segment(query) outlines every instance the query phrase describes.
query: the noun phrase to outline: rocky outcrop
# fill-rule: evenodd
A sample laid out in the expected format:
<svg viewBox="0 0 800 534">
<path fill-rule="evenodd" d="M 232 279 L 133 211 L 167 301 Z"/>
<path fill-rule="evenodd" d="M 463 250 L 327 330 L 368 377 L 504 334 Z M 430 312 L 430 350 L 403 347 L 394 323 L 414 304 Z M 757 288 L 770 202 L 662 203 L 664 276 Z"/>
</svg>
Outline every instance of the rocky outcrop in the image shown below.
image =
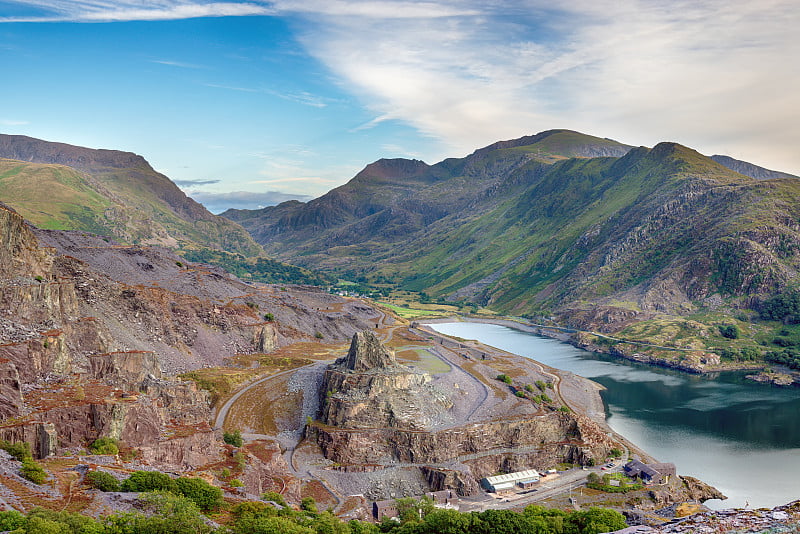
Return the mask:
<svg viewBox="0 0 800 534">
<path fill-rule="evenodd" d="M 127 352 L 116 352 L 94 355 L 89 358 L 92 378 L 103 381 L 126 391 L 138 391 L 146 380 L 151 377 L 156 378 L 161 378 L 161 370 L 156 356 L 153 352 L 145 351 L 131 351 Z"/>
<path fill-rule="evenodd" d="M 728 498 L 715 488 L 691 476 L 681 476 L 672 478 L 668 484 L 653 487 L 649 492 L 649 496 L 652 502 L 653 509 L 657 509 L 678 502 L 694 501 L 701 502 L 712 499 L 718 499 L 723 500 Z"/>
<path fill-rule="evenodd" d="M 444 416 L 453 403 L 445 395 L 429 384 L 431 376 L 397 363 L 393 354 L 381 344 L 372 331 L 362 331 L 354 335 L 347 355 L 339 359 L 326 370 L 323 381 L 324 403 L 322 418 L 323 423 L 336 427 L 354 429 L 383 428 L 421 430 L 428 428 Z"/>
<path fill-rule="evenodd" d="M 6 359 L 0 359 L 0 420 L 15 417 L 21 414 L 23 403 L 20 378 L 16 367 L 13 363 Z"/>
</svg>

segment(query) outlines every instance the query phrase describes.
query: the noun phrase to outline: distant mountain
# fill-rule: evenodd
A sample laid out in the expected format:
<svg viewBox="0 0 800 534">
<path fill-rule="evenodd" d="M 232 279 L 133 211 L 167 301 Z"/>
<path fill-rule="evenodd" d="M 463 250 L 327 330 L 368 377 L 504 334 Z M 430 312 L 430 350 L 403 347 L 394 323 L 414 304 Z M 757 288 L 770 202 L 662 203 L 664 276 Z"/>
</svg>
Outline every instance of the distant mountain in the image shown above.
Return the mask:
<svg viewBox="0 0 800 534">
<path fill-rule="evenodd" d="M 790 178 L 798 179 L 800 177 L 783 172 L 770 170 L 744 161 L 738 160 L 728 156 L 720 155 L 712 155 L 711 159 L 738 173 L 760 180 L 767 179 Z"/>
<path fill-rule="evenodd" d="M 613 305 L 640 312 L 653 311 L 687 314 L 702 300 L 716 294 L 728 298 L 773 293 L 794 282 L 800 269 L 800 181 L 790 178 L 758 180 L 733 171 L 710 158 L 675 143 L 662 143 L 653 148 L 634 147 L 565 130 L 553 130 L 517 140 L 497 143 L 461 159 L 449 159 L 432 166 L 409 160 L 381 160 L 368 166 L 350 182 L 309 203 L 292 202 L 256 211 L 230 211 L 222 214 L 242 224 L 270 252 L 301 265 L 318 267 L 344 276 L 393 281 L 401 287 L 451 299 L 473 301 L 509 314 L 560 311 L 574 316 L 586 306 Z"/>
<path fill-rule="evenodd" d="M 110 150 L 99 150 L 40 140 L 24 136 L 0 134 L 0 187 L 0 200 L 11 206 L 34 224 L 43 228 L 78 230 L 107 235 L 128 243 L 165 245 L 174 248 L 191 248 L 195 246 L 226 250 L 248 256 L 258 256 L 264 252 L 241 227 L 209 212 L 200 204 L 188 197 L 165 176 L 155 171 L 144 158 L 133 153 Z"/>
</svg>

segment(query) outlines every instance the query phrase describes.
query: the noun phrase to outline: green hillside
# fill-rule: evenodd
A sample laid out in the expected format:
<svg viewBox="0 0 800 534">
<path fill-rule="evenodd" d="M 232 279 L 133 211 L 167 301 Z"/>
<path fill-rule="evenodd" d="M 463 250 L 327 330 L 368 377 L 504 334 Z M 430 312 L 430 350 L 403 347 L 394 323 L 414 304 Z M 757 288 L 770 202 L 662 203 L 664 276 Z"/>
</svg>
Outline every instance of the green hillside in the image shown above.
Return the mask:
<svg viewBox="0 0 800 534">
<path fill-rule="evenodd" d="M 693 150 L 674 143 L 662 143 L 653 148 L 632 148 L 609 140 L 558 129 L 518 140 L 496 143 L 462 159 L 450 159 L 431 166 L 405 160 L 381 160 L 369 166 L 348 183 L 309 203 L 294 202 L 254 212 L 229 212 L 224 215 L 240 222 L 269 250 L 285 260 L 359 280 L 394 283 L 397 287 L 449 300 L 473 302 L 507 314 L 561 314 L 568 322 L 596 306 L 620 308 L 645 317 L 660 313 L 688 315 L 703 307 L 704 299 L 718 298 L 735 306 L 746 306 L 751 298 L 766 298 L 794 285 L 799 267 L 800 181 L 791 178 L 758 180 L 738 173 Z"/>
<path fill-rule="evenodd" d="M 125 243 L 162 245 L 179 249 L 199 247 L 230 251 L 247 257 L 262 255 L 264 250 L 239 225 L 209 212 L 201 205 L 189 198 L 165 176 L 157 172 L 141 157 L 131 153 L 107 150 L 98 150 L 44 141 L 23 136 L 0 135 L 0 165 L 0 199 L 21 213 L 34 224 L 43 228 L 78 230 L 107 235 Z"/>
</svg>

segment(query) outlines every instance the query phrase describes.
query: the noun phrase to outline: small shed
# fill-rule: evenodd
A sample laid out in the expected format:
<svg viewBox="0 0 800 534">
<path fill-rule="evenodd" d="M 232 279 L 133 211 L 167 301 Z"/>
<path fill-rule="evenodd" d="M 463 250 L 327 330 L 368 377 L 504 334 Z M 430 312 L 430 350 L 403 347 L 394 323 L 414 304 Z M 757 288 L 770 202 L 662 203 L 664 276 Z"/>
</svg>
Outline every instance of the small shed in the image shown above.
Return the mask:
<svg viewBox="0 0 800 534">
<path fill-rule="evenodd" d="M 513 491 L 516 485 L 522 481 L 531 482 L 538 482 L 540 478 L 540 474 L 534 469 L 488 477 L 482 479 L 481 483 L 484 488 L 491 492 L 499 493 Z"/>
</svg>

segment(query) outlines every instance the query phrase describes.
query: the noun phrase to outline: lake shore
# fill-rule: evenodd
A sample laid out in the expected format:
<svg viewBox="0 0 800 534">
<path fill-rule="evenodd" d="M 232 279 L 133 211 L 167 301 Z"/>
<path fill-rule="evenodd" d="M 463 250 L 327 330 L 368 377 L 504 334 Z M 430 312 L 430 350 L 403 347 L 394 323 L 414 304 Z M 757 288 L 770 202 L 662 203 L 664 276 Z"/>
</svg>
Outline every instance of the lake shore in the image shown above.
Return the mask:
<svg viewBox="0 0 800 534">
<path fill-rule="evenodd" d="M 510 353 L 501 349 L 487 345 L 476 340 L 464 340 L 443 334 L 428 327 L 433 334 L 450 338 L 483 351 L 490 355 L 508 355 L 512 354 L 520 359 L 522 363 L 533 361 L 551 373 L 559 377 L 559 394 L 569 408 L 576 413 L 587 417 L 596 423 L 616 440 L 623 444 L 630 452 L 630 456 L 638 458 L 647 463 L 656 462 L 655 458 L 625 437 L 612 429 L 607 422 L 606 406 L 600 394 L 606 388 L 594 381 L 571 372 L 552 367 L 521 355 Z M 429 319 L 414 321 L 420 328 L 432 324 L 459 322 L 468 323 L 473 322 L 503 326 L 542 336 L 538 328 L 508 319 L 470 318 L 466 320 L 460 317 Z M 568 342 L 567 338 L 558 340 Z"/>
</svg>

